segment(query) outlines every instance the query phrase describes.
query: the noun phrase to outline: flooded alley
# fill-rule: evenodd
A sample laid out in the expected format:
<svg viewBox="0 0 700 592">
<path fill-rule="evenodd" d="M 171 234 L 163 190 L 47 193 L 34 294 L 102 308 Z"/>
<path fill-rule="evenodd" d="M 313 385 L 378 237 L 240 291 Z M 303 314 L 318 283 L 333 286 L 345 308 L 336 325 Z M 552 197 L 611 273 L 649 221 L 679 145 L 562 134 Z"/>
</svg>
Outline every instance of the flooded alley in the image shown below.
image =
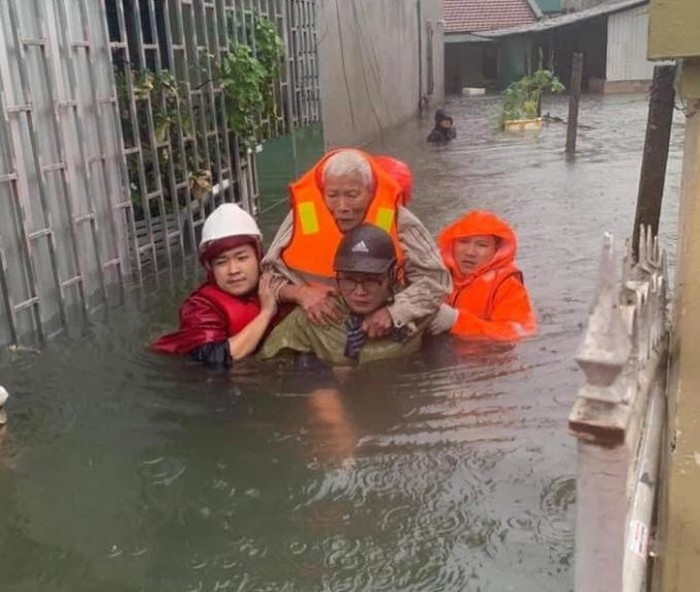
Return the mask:
<svg viewBox="0 0 700 592">
<path fill-rule="evenodd" d="M 575 492 L 575 439 L 567 433 L 567 417 L 582 377 L 574 360 L 593 292 L 603 232 L 613 232 L 620 250 L 632 230 L 647 112 L 646 96 L 586 96 L 581 102 L 578 154 L 569 160 L 564 154 L 565 125 L 555 123 L 534 132 L 505 134 L 497 130 L 500 97 L 448 100 L 458 138 L 446 147 L 426 145 L 432 114 L 383 135 L 369 150 L 403 158 L 413 169 L 416 184 L 411 208 L 433 233 L 471 208 L 492 209 L 511 223 L 520 239 L 518 260 L 538 316 L 540 335 L 510 349 L 436 339 L 411 360 L 373 365 L 361 370 L 340 390 L 326 388 L 277 364 L 242 363 L 230 374 L 212 374 L 186 361 L 146 353 L 148 342 L 176 324 L 178 304 L 198 280 L 190 263 L 168 277 L 150 278 L 143 290 L 132 288 L 126 306 L 111 310 L 105 321 L 51 342 L 43 352 L 8 352 L 0 360 L 0 382 L 14 395 L 9 406 L 10 422 L 0 447 L 0 570 L 5 591 L 203 592 L 226 591 L 556 592 L 572 590 Z M 676 243 L 682 119 L 674 123 L 660 236 L 673 261 Z M 269 240 L 286 211 L 281 192 L 288 179 L 280 179 L 278 193 L 263 195 L 265 237 Z M 548 98 L 543 111 L 566 118 L 566 98 Z"/>
</svg>

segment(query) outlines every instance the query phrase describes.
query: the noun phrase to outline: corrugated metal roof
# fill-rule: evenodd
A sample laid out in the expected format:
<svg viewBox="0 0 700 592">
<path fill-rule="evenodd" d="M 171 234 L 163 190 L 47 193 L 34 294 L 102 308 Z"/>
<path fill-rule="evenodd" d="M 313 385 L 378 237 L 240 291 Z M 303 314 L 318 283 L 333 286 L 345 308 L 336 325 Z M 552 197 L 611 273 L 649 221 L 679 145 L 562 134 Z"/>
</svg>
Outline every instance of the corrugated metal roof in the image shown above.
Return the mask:
<svg viewBox="0 0 700 592">
<path fill-rule="evenodd" d="M 510 27 L 506 29 L 502 28 L 498 30 L 482 31 L 480 35 L 490 38 L 521 34 L 525 33 L 538 32 L 547 30 L 572 24 L 589 19 L 618 12 L 648 3 L 650 0 L 622 0 L 612 4 L 606 4 L 583 10 L 545 19 L 534 23 L 521 26 Z"/>
<path fill-rule="evenodd" d="M 528 0 L 444 0 L 445 33 L 465 33 L 517 27 L 536 22 L 536 16 Z"/>
</svg>

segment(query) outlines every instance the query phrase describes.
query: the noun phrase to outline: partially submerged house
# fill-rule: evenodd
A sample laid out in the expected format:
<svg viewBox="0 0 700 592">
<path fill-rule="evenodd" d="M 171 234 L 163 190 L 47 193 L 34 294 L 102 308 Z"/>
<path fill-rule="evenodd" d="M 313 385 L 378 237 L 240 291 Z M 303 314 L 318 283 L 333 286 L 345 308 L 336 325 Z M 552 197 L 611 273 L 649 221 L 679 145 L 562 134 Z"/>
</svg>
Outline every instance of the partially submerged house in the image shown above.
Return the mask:
<svg viewBox="0 0 700 592">
<path fill-rule="evenodd" d="M 445 38 L 445 90 L 449 93 L 460 93 L 464 87 L 496 87 L 501 77 L 509 78 L 507 71 L 508 65 L 499 58 L 499 45 L 498 40 L 482 36 L 483 32 L 508 29 L 534 24 L 543 15 L 538 5 L 532 0 L 444 0 Z"/>
<path fill-rule="evenodd" d="M 648 0 L 616 0 L 545 18 L 540 10 L 537 19 L 533 18 L 522 24 L 472 32 L 456 32 L 456 20 L 452 27 L 446 10 L 446 88 L 451 92 L 461 92 L 461 88 L 472 86 L 489 86 L 501 89 L 541 65 L 553 70 L 566 84 L 569 80 L 571 59 L 574 53 L 581 52 L 584 56 L 583 89 L 594 92 L 626 92 L 646 90 L 653 73 L 653 64 L 647 60 Z M 492 5 L 488 0 L 446 0 L 446 4 L 452 4 L 454 15 L 458 4 L 476 10 L 476 4 Z M 457 67 L 452 63 L 452 70 L 447 70 L 448 56 L 457 54 Z M 562 9 L 589 5 L 594 2 L 573 4 L 562 2 Z M 528 0 L 518 0 L 528 4 Z"/>
</svg>

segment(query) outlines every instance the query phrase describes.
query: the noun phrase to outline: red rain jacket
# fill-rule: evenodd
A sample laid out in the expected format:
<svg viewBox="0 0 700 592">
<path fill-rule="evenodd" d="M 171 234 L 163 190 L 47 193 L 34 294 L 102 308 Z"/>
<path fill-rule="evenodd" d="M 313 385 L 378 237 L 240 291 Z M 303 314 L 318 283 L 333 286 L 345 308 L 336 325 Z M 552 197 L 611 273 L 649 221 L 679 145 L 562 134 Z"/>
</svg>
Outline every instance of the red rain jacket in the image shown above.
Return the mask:
<svg viewBox="0 0 700 592">
<path fill-rule="evenodd" d="M 238 333 L 260 313 L 260 305 L 257 295 L 246 298 L 239 298 L 226 293 L 210 282 L 205 282 L 187 298 L 180 308 L 180 329 L 173 333 L 163 336 L 152 344 L 151 349 L 157 352 L 175 354 L 187 354 L 197 347 L 209 343 L 223 341 Z"/>
<path fill-rule="evenodd" d="M 407 206 L 412 197 L 413 179 L 412 173 L 410 168 L 405 162 L 386 155 L 381 155 L 376 157 L 376 163 L 400 185 L 402 192 L 400 201 L 400 205 Z"/>
<path fill-rule="evenodd" d="M 517 239 L 509 225 L 491 212 L 474 210 L 444 229 L 439 235 L 438 242 L 442 257 L 453 278 L 453 290 L 446 302 L 458 310 L 458 317 L 451 331 L 455 335 L 473 338 L 482 338 L 501 341 L 513 341 L 521 337 L 535 334 L 537 330 L 536 320 L 527 291 L 523 283 L 522 274 L 514 263 L 517 247 Z M 467 276 L 462 275 L 453 257 L 454 242 L 459 238 L 475 235 L 494 235 L 501 240 L 500 246 L 491 260 Z"/>
</svg>

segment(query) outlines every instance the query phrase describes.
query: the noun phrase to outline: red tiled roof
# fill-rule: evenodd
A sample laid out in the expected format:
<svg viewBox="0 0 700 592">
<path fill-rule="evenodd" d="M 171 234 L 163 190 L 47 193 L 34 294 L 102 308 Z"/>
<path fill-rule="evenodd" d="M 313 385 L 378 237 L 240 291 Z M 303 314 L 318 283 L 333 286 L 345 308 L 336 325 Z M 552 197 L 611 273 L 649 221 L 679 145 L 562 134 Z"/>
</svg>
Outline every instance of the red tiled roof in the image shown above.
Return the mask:
<svg viewBox="0 0 700 592">
<path fill-rule="evenodd" d="M 443 0 L 445 21 L 445 33 L 462 33 L 494 30 L 525 25 L 535 22 L 537 19 L 527 0 Z"/>
</svg>

